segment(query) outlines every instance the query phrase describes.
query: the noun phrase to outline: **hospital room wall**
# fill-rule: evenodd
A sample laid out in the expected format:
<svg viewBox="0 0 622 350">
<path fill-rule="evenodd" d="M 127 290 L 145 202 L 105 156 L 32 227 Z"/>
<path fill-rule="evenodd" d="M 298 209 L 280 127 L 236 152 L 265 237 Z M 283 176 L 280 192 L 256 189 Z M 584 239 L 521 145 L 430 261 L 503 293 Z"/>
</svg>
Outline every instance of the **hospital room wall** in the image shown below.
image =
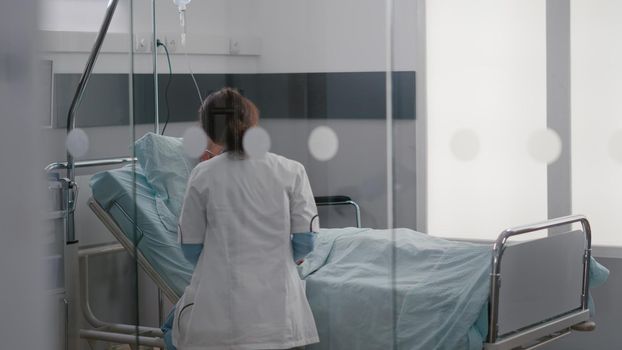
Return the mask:
<svg viewBox="0 0 622 350">
<path fill-rule="evenodd" d="M 197 35 L 256 37 L 261 39 L 261 54 L 257 56 L 215 55 L 190 55 L 190 62 L 195 73 L 278 73 L 341 72 L 381 72 L 385 70 L 385 32 L 384 3 L 376 1 L 294 1 L 272 0 L 260 1 L 239 0 L 230 2 L 220 1 L 192 2 L 188 11 L 188 40 Z M 316 195 L 342 194 L 350 195 L 362 205 L 364 226 L 386 227 L 386 124 L 384 115 L 379 115 L 370 120 L 355 120 L 345 115 L 340 119 L 310 120 L 296 118 L 275 120 L 265 119 L 262 124 L 270 134 L 274 151 L 301 161 L 307 168 Z M 395 135 L 397 192 L 395 217 L 397 226 L 415 227 L 415 120 L 396 120 Z M 397 71 L 415 71 L 417 63 L 416 50 L 416 2 L 400 0 L 395 2 L 393 69 Z M 42 27 L 47 30 L 96 31 L 102 11 L 96 11 L 92 2 L 80 2 L 67 0 L 52 0 L 49 5 L 54 18 L 43 21 Z M 86 130 L 91 138 L 91 151 L 84 157 L 115 156 L 128 153 L 125 147 L 127 134 L 120 128 L 90 128 Z M 339 151 L 334 159 L 324 162 L 316 161 L 307 150 L 307 139 L 311 130 L 317 125 L 326 125 L 336 130 L 339 141 Z M 157 24 L 159 33 L 179 33 L 178 17 L 174 7 L 167 1 L 157 1 Z M 49 57 L 54 59 L 56 72 L 78 72 L 86 54 L 51 52 Z M 122 72 L 121 67 L 127 66 L 127 55 L 109 54 L 103 53 L 95 68 L 96 72 Z M 135 4 L 135 33 L 151 30 L 150 1 L 138 0 Z M 151 72 L 150 54 L 136 54 L 136 72 Z M 186 58 L 180 54 L 172 54 L 172 64 L 174 73 L 188 73 Z M 110 28 L 114 32 L 127 31 L 127 15 L 120 15 Z M 62 146 L 63 132 L 50 131 L 56 141 L 51 142 Z M 160 55 L 158 68 L 160 73 L 168 72 L 164 56 Z M 91 16 L 90 20 L 69 21 L 79 9 L 82 18 Z M 170 128 L 169 135 L 181 136 Z M 59 146 L 58 158 L 64 157 Z"/>
<path fill-rule="evenodd" d="M 351 0 L 335 1 L 325 0 L 309 2 L 304 1 L 269 0 L 263 1 L 256 11 L 259 32 L 262 39 L 262 54 L 259 58 L 258 71 L 262 73 L 349 72 L 381 72 L 386 70 L 386 36 L 385 1 L 361 1 Z M 386 209 L 387 201 L 386 184 L 387 180 L 386 159 L 386 121 L 381 114 L 376 120 L 335 120 L 315 121 L 292 120 L 285 123 L 280 121 L 266 121 L 266 127 L 273 137 L 275 151 L 301 161 L 306 166 L 314 190 L 317 195 L 349 195 L 362 205 L 363 226 L 378 228 L 387 227 Z M 396 226 L 416 228 L 416 173 L 415 144 L 416 124 L 415 120 L 396 120 L 394 139 L 396 196 L 394 216 Z M 392 71 L 417 71 L 417 1 L 407 0 L 396 0 L 394 4 L 392 62 Z M 306 142 L 295 141 L 296 136 L 305 140 L 308 134 L 316 125 L 327 125 L 335 130 L 339 139 L 339 151 L 334 159 L 320 163 L 309 154 Z M 288 135 L 287 130 L 296 131 Z"/>
</svg>

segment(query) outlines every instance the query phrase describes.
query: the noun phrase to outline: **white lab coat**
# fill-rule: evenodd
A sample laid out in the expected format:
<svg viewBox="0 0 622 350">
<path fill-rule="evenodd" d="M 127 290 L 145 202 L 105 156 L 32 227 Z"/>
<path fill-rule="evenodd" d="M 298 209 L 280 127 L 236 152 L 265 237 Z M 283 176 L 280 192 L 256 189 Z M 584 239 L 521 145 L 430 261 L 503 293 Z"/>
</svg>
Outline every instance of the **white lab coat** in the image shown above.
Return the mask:
<svg viewBox="0 0 622 350">
<path fill-rule="evenodd" d="M 317 231 L 319 227 L 315 202 L 304 167 L 299 163 L 268 152 L 262 159 L 241 159 L 229 154 L 223 154 L 200 164 L 191 173 L 181 214 L 178 235 L 180 243 L 204 245 L 190 284 L 177 305 L 173 330 L 173 343 L 181 350 L 286 349 L 319 342 L 312 313 L 305 294 L 303 281 L 299 277 L 292 255 L 290 233 Z"/>
</svg>

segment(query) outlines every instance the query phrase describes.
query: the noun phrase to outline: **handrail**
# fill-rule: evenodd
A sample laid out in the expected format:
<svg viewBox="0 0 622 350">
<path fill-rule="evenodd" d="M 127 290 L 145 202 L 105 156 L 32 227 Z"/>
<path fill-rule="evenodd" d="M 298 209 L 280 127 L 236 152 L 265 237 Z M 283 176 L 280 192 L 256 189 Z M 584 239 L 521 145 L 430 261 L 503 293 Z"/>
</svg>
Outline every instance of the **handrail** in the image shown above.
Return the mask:
<svg viewBox="0 0 622 350">
<path fill-rule="evenodd" d="M 581 223 L 586 239 L 586 246 L 583 258 L 583 275 L 582 284 L 581 307 L 585 311 L 588 307 L 589 283 L 589 267 L 591 255 L 591 230 L 589 222 L 585 216 L 581 215 L 571 215 L 541 222 L 529 225 L 521 226 L 505 230 L 499 235 L 492 248 L 492 264 L 489 308 L 488 343 L 493 343 L 497 340 L 498 334 L 498 316 L 500 285 L 501 272 L 500 267 L 502 256 L 506 246 L 508 239 L 514 236 L 575 223 Z"/>
<path fill-rule="evenodd" d="M 130 157 L 123 158 L 113 158 L 101 159 L 89 160 L 74 162 L 74 168 L 82 168 L 100 166 L 116 165 L 135 162 L 138 159 Z M 45 167 L 45 171 L 48 172 L 56 170 L 62 170 L 70 168 L 68 162 L 56 162 L 50 164 Z"/>
<path fill-rule="evenodd" d="M 78 255 L 80 258 L 85 257 L 89 257 L 108 254 L 112 253 L 121 252 L 125 250 L 125 249 L 121 244 L 117 243 L 110 244 L 96 245 L 93 246 L 81 248 L 78 251 Z"/>
<path fill-rule="evenodd" d="M 111 332 L 96 330 L 86 330 L 82 329 L 80 332 L 80 338 L 85 339 L 100 340 L 122 344 L 139 345 L 157 348 L 164 348 L 165 344 L 163 339 L 158 337 L 152 337 L 134 334 L 120 334 Z"/>
</svg>

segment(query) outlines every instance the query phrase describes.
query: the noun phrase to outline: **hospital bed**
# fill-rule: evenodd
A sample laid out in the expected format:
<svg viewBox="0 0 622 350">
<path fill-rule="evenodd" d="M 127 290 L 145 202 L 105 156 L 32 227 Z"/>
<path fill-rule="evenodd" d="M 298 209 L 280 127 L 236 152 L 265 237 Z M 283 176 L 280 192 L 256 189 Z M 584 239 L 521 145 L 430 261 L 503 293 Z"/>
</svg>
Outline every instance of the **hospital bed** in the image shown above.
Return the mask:
<svg viewBox="0 0 622 350">
<path fill-rule="evenodd" d="M 590 321 L 589 298 L 591 247 L 591 231 L 587 219 L 582 216 L 569 216 L 503 231 L 492 245 L 486 247 L 487 252 L 485 287 L 489 297 L 485 314 L 477 318 L 484 340 L 478 347 L 491 350 L 534 349 L 568 335 L 573 330 L 593 330 L 594 324 Z M 130 167 L 107 171 L 96 175 L 92 183 L 93 195 L 88 205 L 121 245 L 115 248 L 95 247 L 93 255 L 125 249 L 138 263 L 171 302 L 176 303 L 190 279 L 192 266 L 184 260 L 174 234 L 165 230 L 158 219 L 152 193 L 140 169 L 137 165 L 135 177 Z M 95 330 L 83 330 L 81 335 L 86 338 L 126 343 L 128 332 L 143 345 L 163 347 L 160 329 L 111 324 L 99 321 L 89 310 L 87 289 L 83 291 L 85 303 L 83 312 Z M 570 224 L 580 224 L 580 229 L 525 242 L 509 244 L 512 237 L 559 227 L 570 227 Z M 323 204 L 351 205 L 357 209 L 357 222 L 361 222 L 357 205 L 348 197 L 331 197 L 318 200 Z M 88 253 L 80 256 L 82 273 L 87 274 Z M 321 322 L 321 310 L 313 309 L 317 322 Z M 360 230 L 352 233 L 363 235 Z M 331 285 L 321 286 L 330 290 Z M 312 280 L 307 281 L 308 290 Z M 418 266 L 411 266 L 413 272 Z M 436 241 L 441 239 L 427 238 Z"/>
</svg>

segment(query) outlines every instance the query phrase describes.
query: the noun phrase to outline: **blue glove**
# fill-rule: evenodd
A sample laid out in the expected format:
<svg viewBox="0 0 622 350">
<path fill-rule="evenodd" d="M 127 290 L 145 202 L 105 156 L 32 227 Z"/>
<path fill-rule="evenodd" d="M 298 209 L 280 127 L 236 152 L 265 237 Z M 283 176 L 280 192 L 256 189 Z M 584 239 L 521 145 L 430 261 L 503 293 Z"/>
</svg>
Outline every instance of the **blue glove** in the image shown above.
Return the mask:
<svg viewBox="0 0 622 350">
<path fill-rule="evenodd" d="M 196 266 L 197 263 L 201 253 L 203 249 L 203 244 L 181 244 L 181 249 L 184 256 L 189 262 L 195 266 Z"/>
<path fill-rule="evenodd" d="M 292 241 L 293 255 L 294 261 L 298 261 L 302 259 L 313 250 L 316 237 L 317 234 L 312 232 L 308 232 L 304 233 L 297 233 L 293 234 Z"/>
</svg>

